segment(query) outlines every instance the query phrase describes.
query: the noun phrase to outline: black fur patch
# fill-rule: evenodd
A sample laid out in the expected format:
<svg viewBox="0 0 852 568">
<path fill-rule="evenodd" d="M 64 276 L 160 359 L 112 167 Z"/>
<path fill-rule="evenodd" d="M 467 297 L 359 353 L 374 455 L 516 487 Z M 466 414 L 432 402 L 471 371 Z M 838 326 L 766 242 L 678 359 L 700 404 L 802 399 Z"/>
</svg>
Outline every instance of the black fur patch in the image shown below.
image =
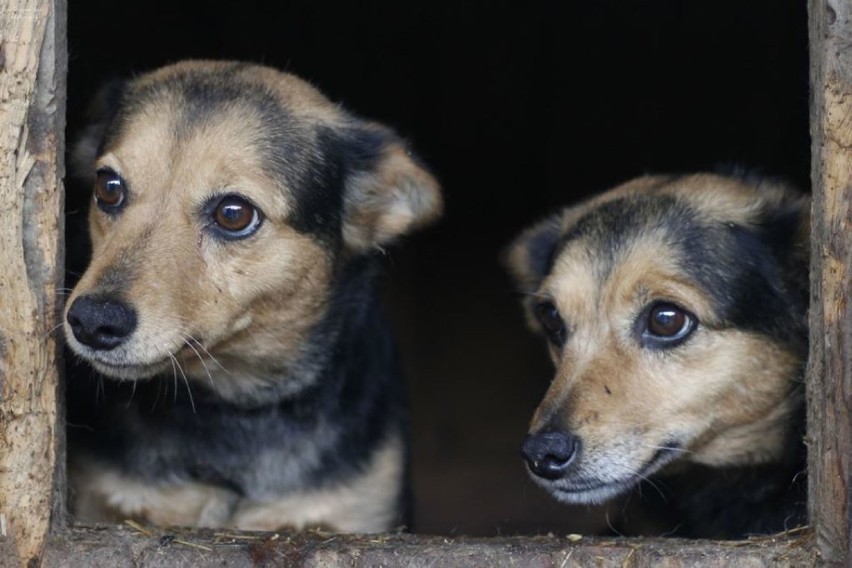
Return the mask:
<svg viewBox="0 0 852 568">
<path fill-rule="evenodd" d="M 375 171 L 378 167 L 382 151 L 392 138 L 389 133 L 372 129 L 353 127 L 339 129 L 320 126 L 317 130 L 314 141 L 316 148 L 312 160 L 307 162 L 299 184 L 293 187 L 297 212 L 288 220 L 293 227 L 302 232 L 324 236 L 331 244 L 339 245 L 342 233 L 343 202 L 347 180 L 360 173 Z"/>
<path fill-rule="evenodd" d="M 540 222 L 529 231 L 520 237 L 520 245 L 526 250 L 526 272 L 523 277 L 525 285 L 530 288 L 529 292 L 533 292 L 552 269 L 554 261 L 558 255 L 561 231 L 561 215 L 554 215 Z"/>
<path fill-rule="evenodd" d="M 530 268 L 538 278 L 540 280 L 551 271 L 556 255 L 561 227 L 560 219 L 557 216 L 546 221 L 540 226 L 540 230 L 533 234 L 528 241 L 528 257 L 530 264 Z"/>
<path fill-rule="evenodd" d="M 671 196 L 641 196 L 615 200 L 605 203 L 591 211 L 576 221 L 560 239 L 556 256 L 572 241 L 583 239 L 590 243 L 597 258 L 604 260 L 597 265 L 604 271 L 598 276 L 602 281 L 606 279 L 619 258 L 625 253 L 625 246 L 646 231 L 664 228 L 669 233 L 682 234 L 693 221 L 694 214 Z"/>
<path fill-rule="evenodd" d="M 89 110 L 89 118 L 90 124 L 94 124 L 99 128 L 99 132 L 94 134 L 99 140 L 97 148 L 97 155 L 103 154 L 105 141 L 105 132 L 115 121 L 116 115 L 121 105 L 121 101 L 124 95 L 127 83 L 123 80 L 114 79 L 105 83 L 98 92 Z"/>
</svg>

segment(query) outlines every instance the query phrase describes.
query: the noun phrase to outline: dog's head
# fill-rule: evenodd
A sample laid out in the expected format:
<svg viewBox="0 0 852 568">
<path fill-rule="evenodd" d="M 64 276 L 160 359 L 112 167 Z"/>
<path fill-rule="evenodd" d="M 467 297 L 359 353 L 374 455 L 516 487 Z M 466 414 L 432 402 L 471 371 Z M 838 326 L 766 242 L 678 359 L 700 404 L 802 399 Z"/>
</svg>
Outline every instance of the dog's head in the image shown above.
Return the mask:
<svg viewBox="0 0 852 568">
<path fill-rule="evenodd" d="M 712 466 L 742 465 L 778 459 L 801 391 L 797 387 L 806 350 L 808 200 L 796 192 L 776 183 L 705 175 L 640 178 L 546 220 L 521 235 L 508 251 L 508 266 L 523 289 L 529 322 L 546 336 L 557 373 L 536 411 L 522 450 L 533 478 L 561 501 L 579 503 L 598 503 L 625 491 L 674 460 L 690 461 Z"/>
<path fill-rule="evenodd" d="M 385 127 L 353 117 L 295 76 L 261 66 L 229 62 L 189 61 L 166 67 L 123 84 L 109 85 L 97 99 L 91 121 L 73 159 L 94 188 L 89 220 L 93 251 L 91 263 L 68 300 L 64 327 L 71 349 L 106 375 L 128 379 L 146 378 L 180 365 L 191 379 L 211 381 L 223 397 L 258 388 L 303 354 L 310 331 L 328 310 L 330 287 L 342 264 L 380 248 L 440 215 L 442 202 L 436 181 L 412 156 L 405 143 Z"/>
</svg>

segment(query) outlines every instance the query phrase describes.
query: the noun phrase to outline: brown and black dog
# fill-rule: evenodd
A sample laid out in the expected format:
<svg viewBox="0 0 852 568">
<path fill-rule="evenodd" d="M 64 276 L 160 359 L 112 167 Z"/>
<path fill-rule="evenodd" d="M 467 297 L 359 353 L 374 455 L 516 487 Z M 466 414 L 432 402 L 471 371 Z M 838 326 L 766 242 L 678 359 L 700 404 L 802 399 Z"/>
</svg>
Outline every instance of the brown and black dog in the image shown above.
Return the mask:
<svg viewBox="0 0 852 568">
<path fill-rule="evenodd" d="M 70 349 L 108 381 L 71 377 L 70 420 L 72 502 L 77 516 L 84 520 L 139 518 L 156 524 L 267 529 L 321 525 L 340 531 L 369 532 L 386 530 L 399 524 L 405 462 L 403 391 L 388 330 L 374 290 L 378 251 L 399 237 L 437 218 L 443 208 L 439 187 L 402 140 L 385 127 L 353 116 L 293 75 L 262 66 L 235 62 L 185 61 L 109 87 L 101 93 L 74 159 L 95 188 L 89 219 L 92 261 L 68 299 L 64 327 Z"/>
<path fill-rule="evenodd" d="M 706 537 L 735 537 L 782 530 L 805 522 L 802 372 L 807 350 L 809 200 L 781 183 L 755 178 L 706 175 L 641 177 L 547 219 L 523 233 L 508 251 L 508 265 L 524 293 L 530 324 L 547 336 L 556 374 L 533 419 L 522 449 L 531 477 L 561 502 L 598 504 L 645 485 L 645 491 L 631 500 L 642 502 L 655 518 L 650 532 Z"/>
</svg>

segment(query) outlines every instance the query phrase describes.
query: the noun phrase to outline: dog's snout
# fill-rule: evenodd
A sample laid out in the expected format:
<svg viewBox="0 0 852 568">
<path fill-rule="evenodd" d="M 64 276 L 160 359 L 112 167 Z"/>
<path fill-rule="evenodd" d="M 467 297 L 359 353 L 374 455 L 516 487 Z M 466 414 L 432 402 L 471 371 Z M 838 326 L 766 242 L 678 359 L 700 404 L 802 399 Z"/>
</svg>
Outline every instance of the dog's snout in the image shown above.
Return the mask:
<svg viewBox="0 0 852 568">
<path fill-rule="evenodd" d="M 67 320 L 76 339 L 81 343 L 97 350 L 110 350 L 122 344 L 136 330 L 137 320 L 136 313 L 132 307 L 125 303 L 114 298 L 107 297 L 81 296 L 73 302 L 67 314 Z"/>
<path fill-rule="evenodd" d="M 546 431 L 526 435 L 522 445 L 522 454 L 532 472 L 536 475 L 545 479 L 554 480 L 563 477 L 578 453 L 580 442 L 575 436 L 563 431 Z"/>
</svg>

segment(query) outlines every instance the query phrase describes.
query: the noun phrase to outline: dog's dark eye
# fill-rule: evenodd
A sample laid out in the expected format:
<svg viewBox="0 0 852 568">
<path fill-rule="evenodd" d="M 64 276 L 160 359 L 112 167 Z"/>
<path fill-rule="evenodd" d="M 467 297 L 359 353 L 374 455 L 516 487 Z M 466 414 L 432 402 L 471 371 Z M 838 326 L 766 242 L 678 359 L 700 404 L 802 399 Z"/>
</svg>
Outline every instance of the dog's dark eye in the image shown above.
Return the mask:
<svg viewBox="0 0 852 568">
<path fill-rule="evenodd" d="M 656 303 L 650 307 L 645 318 L 639 318 L 644 320 L 644 329 L 641 335 L 646 346 L 654 348 L 663 348 L 672 347 L 681 343 L 694 331 L 697 321 L 695 317 L 687 311 L 672 303 Z"/>
<path fill-rule="evenodd" d="M 94 198 L 99 208 L 108 213 L 114 213 L 118 211 L 124 203 L 126 198 L 126 189 L 124 181 L 118 174 L 111 170 L 99 170 L 97 174 L 94 191 Z"/>
<path fill-rule="evenodd" d="M 232 238 L 239 238 L 247 236 L 255 232 L 261 223 L 261 215 L 258 209 L 247 200 L 239 196 L 230 195 L 222 198 L 215 207 L 213 214 L 213 219 L 219 228 Z"/>
<path fill-rule="evenodd" d="M 535 314 L 552 343 L 556 345 L 561 345 L 565 342 L 566 332 L 566 327 L 556 306 L 551 302 L 543 302 L 534 307 Z"/>
</svg>

